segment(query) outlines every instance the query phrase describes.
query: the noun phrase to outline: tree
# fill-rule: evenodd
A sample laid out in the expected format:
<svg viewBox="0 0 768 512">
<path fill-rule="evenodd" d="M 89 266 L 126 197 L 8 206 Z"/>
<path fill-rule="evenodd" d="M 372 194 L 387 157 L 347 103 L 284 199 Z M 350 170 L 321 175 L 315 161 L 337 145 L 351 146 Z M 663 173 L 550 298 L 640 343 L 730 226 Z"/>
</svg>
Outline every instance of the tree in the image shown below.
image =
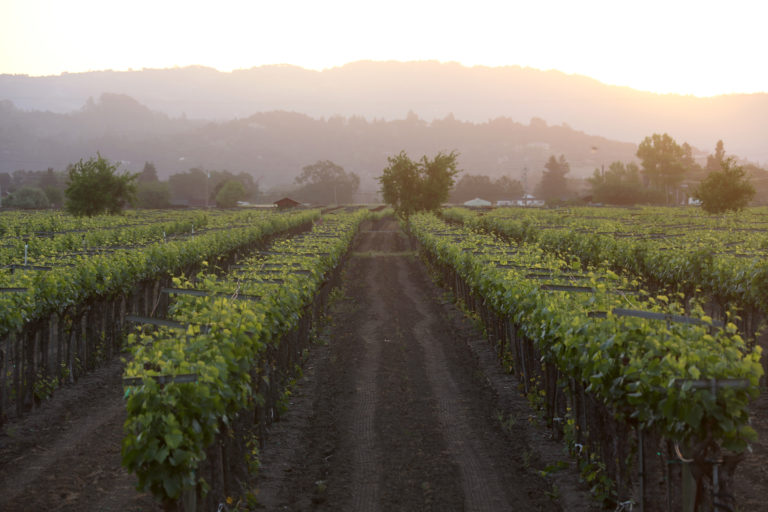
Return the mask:
<svg viewBox="0 0 768 512">
<path fill-rule="evenodd" d="M 138 176 L 138 183 L 155 182 L 159 181 L 156 169 L 154 163 L 150 162 L 145 162 L 142 172 Z"/>
<path fill-rule="evenodd" d="M 60 208 L 64 203 L 64 193 L 61 188 L 48 186 L 42 189 L 51 207 Z"/>
<path fill-rule="evenodd" d="M 232 180 L 240 182 L 246 190 L 244 199 L 255 200 L 260 193 L 258 184 L 249 173 L 242 172 L 236 175 L 228 171 L 205 170 L 199 167 L 190 168 L 187 172 L 176 173 L 170 176 L 168 181 L 173 199 L 177 201 L 184 201 L 190 205 L 201 206 L 213 203 L 219 192 L 226 182 Z"/>
<path fill-rule="evenodd" d="M 25 186 L 15 191 L 3 201 L 3 206 L 24 209 L 39 209 L 48 208 L 50 204 L 48 199 L 43 190 L 37 187 L 33 187 Z"/>
<path fill-rule="evenodd" d="M 646 138 L 639 144 L 636 156 L 641 159 L 643 173 L 647 178 L 651 187 L 663 192 L 667 204 L 675 189 L 682 181 L 687 170 L 686 151 L 683 147 L 677 144 L 672 137 L 665 133 L 663 135 L 655 134 Z"/>
<path fill-rule="evenodd" d="M 212 189 L 209 199 L 215 202 L 219 192 L 226 183 L 230 181 L 234 181 L 238 182 L 243 186 L 244 192 L 243 196 L 239 200 L 249 200 L 253 201 L 257 199 L 260 193 L 258 182 L 254 180 L 252 175 L 242 172 L 236 175 L 226 170 L 222 171 L 210 171 L 210 178 Z"/>
<path fill-rule="evenodd" d="M 681 145 L 682 153 L 681 162 L 684 168 L 684 174 L 688 176 L 693 175 L 699 174 L 703 170 L 701 166 L 695 160 L 693 156 L 693 149 L 686 141 Z"/>
<path fill-rule="evenodd" d="M 234 180 L 229 180 L 224 183 L 217 194 L 215 199 L 217 207 L 224 208 L 230 208 L 237 206 L 237 202 L 242 200 L 246 197 L 246 192 L 245 188 L 241 182 Z"/>
<path fill-rule="evenodd" d="M 378 179 L 382 187 L 382 194 L 385 202 L 393 206 L 397 215 L 405 219 L 413 213 L 419 211 L 430 211 L 437 210 L 447 199 L 454 182 L 455 175 L 459 172 L 456 160 L 459 155 L 455 152 L 447 153 L 439 152 L 431 161 L 424 155 L 420 161 L 413 162 L 403 150 L 396 156 L 388 158 L 389 166 L 384 169 L 382 174 Z"/>
<path fill-rule="evenodd" d="M 542 198 L 549 201 L 566 199 L 569 194 L 567 180 L 565 176 L 570 170 L 570 166 L 562 153 L 558 160 L 552 154 L 545 165 L 546 169 L 543 174 L 539 185 L 537 194 Z"/>
<path fill-rule="evenodd" d="M 709 213 L 722 213 L 730 210 L 737 211 L 747 206 L 749 202 L 755 195 L 755 188 L 746 177 L 746 173 L 742 167 L 737 165 L 732 157 L 727 157 L 721 163 L 721 170 L 712 172 L 707 177 L 699 186 L 694 196 L 702 202 L 702 208 Z"/>
<path fill-rule="evenodd" d="M 378 179 L 382 187 L 381 191 L 384 201 L 393 206 L 397 215 L 406 219 L 412 213 L 419 209 L 421 193 L 421 179 L 419 166 L 408 157 L 402 150 L 396 157 L 388 157 L 389 166 L 383 170 L 382 174 Z"/>
<path fill-rule="evenodd" d="M 184 201 L 193 206 L 202 206 L 207 204 L 207 198 L 206 191 L 211 191 L 209 180 L 209 173 L 200 168 L 190 168 L 187 172 L 182 172 L 170 175 L 168 182 L 172 198 L 176 201 Z"/>
<path fill-rule="evenodd" d="M 21 169 L 22 170 L 17 170 L 12 173 L 12 179 L 7 189 L 9 193 L 24 187 L 36 187 L 40 188 L 40 171 L 29 171 Z"/>
<path fill-rule="evenodd" d="M 159 209 L 168 208 L 171 204 L 170 200 L 171 196 L 170 190 L 168 182 L 154 181 L 148 181 L 142 182 L 140 181 L 137 186 L 137 207 L 149 209 Z"/>
<path fill-rule="evenodd" d="M 515 199 L 523 196 L 523 192 L 522 184 L 517 180 L 513 180 L 506 176 L 502 176 L 493 182 L 490 177 L 483 175 L 464 174 L 456 183 L 450 195 L 451 202 L 460 203 L 479 197 L 491 201 L 495 201 L 505 199 Z"/>
<path fill-rule="evenodd" d="M 488 196 L 493 190 L 493 184 L 489 176 L 482 175 L 464 174 L 456 183 L 450 195 L 451 202 L 460 203 L 479 197 L 488 200 L 493 200 Z"/>
<path fill-rule="evenodd" d="M 514 180 L 506 176 L 501 176 L 495 181 L 494 185 L 497 196 L 493 198 L 496 200 L 504 200 L 522 198 L 524 194 L 524 190 L 522 184 L 519 180 Z"/>
<path fill-rule="evenodd" d="M 295 178 L 295 183 L 302 186 L 295 195 L 305 201 L 321 204 L 333 204 L 350 203 L 359 187 L 360 181 L 359 177 L 353 172 L 348 173 L 340 166 L 330 161 L 318 161 L 314 164 L 303 167 L 300 175 Z"/>
<path fill-rule="evenodd" d="M 592 188 L 592 201 L 602 203 L 620 205 L 628 205 L 646 202 L 648 198 L 648 194 L 642 185 L 638 166 L 634 163 L 625 164 L 619 161 L 610 164 L 609 168 L 604 172 L 596 168 L 593 175 L 588 181 Z"/>
<path fill-rule="evenodd" d="M 450 191 L 454 184 L 454 177 L 459 171 L 456 167 L 456 159 L 458 154 L 454 152 L 447 154 L 439 152 L 431 162 L 425 155 L 419 163 L 422 171 L 422 191 L 420 201 L 424 209 L 428 211 L 438 210 L 447 199 Z"/>
<path fill-rule="evenodd" d="M 712 155 L 708 155 L 707 159 L 706 170 L 709 172 L 719 172 L 725 159 L 725 155 L 724 144 L 722 140 L 718 140 L 716 144 L 715 153 Z"/>
<path fill-rule="evenodd" d="M 66 208 L 70 213 L 80 216 L 93 216 L 101 213 L 116 214 L 120 213 L 125 206 L 135 201 L 137 175 L 126 172 L 119 172 L 119 168 L 97 153 L 97 157 L 85 161 L 81 160 L 77 163 L 68 167 L 68 185 L 65 192 L 66 198 Z"/>
<path fill-rule="evenodd" d="M 64 183 L 66 180 L 66 176 L 61 176 L 62 173 L 55 172 L 53 168 L 49 167 L 45 172 L 38 173 L 39 177 L 37 181 L 38 187 L 44 190 L 47 188 L 63 188 Z"/>
<path fill-rule="evenodd" d="M 12 178 L 10 174 L 6 172 L 2 172 L 0 175 L 0 202 L 3 200 L 4 196 L 11 192 L 9 189 L 12 182 Z"/>
</svg>

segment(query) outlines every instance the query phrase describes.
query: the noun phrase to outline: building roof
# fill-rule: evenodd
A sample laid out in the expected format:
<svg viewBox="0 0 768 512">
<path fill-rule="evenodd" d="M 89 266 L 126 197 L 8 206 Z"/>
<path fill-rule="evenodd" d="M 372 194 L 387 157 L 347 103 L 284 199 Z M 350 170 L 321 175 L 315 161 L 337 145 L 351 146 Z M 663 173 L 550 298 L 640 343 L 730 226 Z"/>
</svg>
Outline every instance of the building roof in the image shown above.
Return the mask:
<svg viewBox="0 0 768 512">
<path fill-rule="evenodd" d="M 480 198 L 475 198 L 464 203 L 463 202 L 464 206 L 491 206 L 491 202 Z"/>
<path fill-rule="evenodd" d="M 289 208 L 296 207 L 302 204 L 288 197 L 284 197 L 274 202 L 275 205 L 279 208 Z"/>
</svg>

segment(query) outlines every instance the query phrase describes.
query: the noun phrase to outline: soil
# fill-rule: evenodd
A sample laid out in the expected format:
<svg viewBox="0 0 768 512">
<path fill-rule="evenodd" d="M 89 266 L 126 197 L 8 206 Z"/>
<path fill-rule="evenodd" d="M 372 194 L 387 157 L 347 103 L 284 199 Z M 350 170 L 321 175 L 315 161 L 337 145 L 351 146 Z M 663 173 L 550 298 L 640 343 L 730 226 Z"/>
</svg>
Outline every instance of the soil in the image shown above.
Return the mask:
<svg viewBox="0 0 768 512">
<path fill-rule="evenodd" d="M 150 511 L 162 509 L 152 496 L 135 490 L 136 478 L 121 467 L 121 443 L 126 416 L 122 383 L 123 366 L 118 359 L 81 379 L 76 384 L 59 389 L 51 400 L 44 402 L 42 406 L 23 418 L 7 425 L 0 432 L 0 511 Z"/>
<path fill-rule="evenodd" d="M 329 311 L 329 321 L 292 392 L 290 408 L 271 428 L 262 453 L 259 474 L 249 485 L 252 505 L 265 510 L 436 511 L 548 511 L 587 512 L 595 509 L 570 463 L 566 469 L 550 471 L 557 463 L 569 462 L 560 443 L 553 442 L 520 392 L 515 377 L 504 373 L 478 329 L 451 302 L 451 298 L 432 282 L 415 249 L 393 220 L 364 224 L 343 273 L 342 284 Z M 135 490 L 136 479 L 120 466 L 120 444 L 125 415 L 121 381 L 122 365 L 116 361 L 60 391 L 28 416 L 5 425 L 0 433 L 0 510 L 129 511 L 162 510 L 150 495 Z M 765 510 L 759 500 L 768 494 L 767 445 L 758 443 L 738 471 L 737 500 L 742 511 Z M 755 406 L 755 424 L 763 440 L 768 434 L 768 403 L 764 394 Z M 245 491 L 232 502 L 245 504 Z"/>
<path fill-rule="evenodd" d="M 262 465 L 256 485 L 258 503 L 267 510 L 441 511 L 460 510 L 487 511 L 588 511 L 592 504 L 572 471 L 566 470 L 544 477 L 538 471 L 565 458 L 561 446 L 548 439 L 525 399 L 520 396 L 515 379 L 501 372 L 492 351 L 478 330 L 451 303 L 451 298 L 432 282 L 414 247 L 391 219 L 365 226 L 358 236 L 342 279 L 342 295 L 331 308 L 326 347 L 313 348 L 312 362 L 298 386 L 288 412 L 271 430 L 267 446 L 261 455 Z"/>
<path fill-rule="evenodd" d="M 760 395 L 752 405 L 750 413 L 752 427 L 757 431 L 758 437 L 757 441 L 752 443 L 751 450 L 740 463 L 737 467 L 735 474 L 735 484 L 734 492 L 739 512 L 754 512 L 765 511 L 768 507 L 766 502 L 768 495 L 768 394 L 764 388 Z"/>
</svg>

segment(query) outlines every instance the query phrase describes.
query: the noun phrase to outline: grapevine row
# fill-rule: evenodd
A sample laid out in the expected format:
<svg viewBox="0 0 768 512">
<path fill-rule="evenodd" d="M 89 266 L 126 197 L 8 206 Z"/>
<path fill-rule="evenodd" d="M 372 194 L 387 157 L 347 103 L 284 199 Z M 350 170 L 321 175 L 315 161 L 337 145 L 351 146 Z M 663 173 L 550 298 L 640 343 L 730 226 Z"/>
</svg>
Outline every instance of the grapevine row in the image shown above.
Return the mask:
<svg viewBox="0 0 768 512">
<path fill-rule="evenodd" d="M 276 242 L 268 250 L 244 260 L 223 277 L 202 272 L 193 281 L 175 277 L 167 316 L 182 328 L 160 327 L 148 334 L 132 335 L 133 359 L 126 367 L 125 376 L 140 384 L 126 389 L 128 418 L 122 452 L 124 465 L 138 476 L 140 488 L 147 488 L 166 503 L 178 501 L 182 496 L 203 498 L 210 486 L 220 492 L 217 473 L 206 470 L 212 458 L 229 461 L 234 472 L 243 460 L 224 448 L 216 450 L 214 440 L 230 439 L 241 447 L 235 453 L 263 440 L 263 425 L 279 413 L 280 391 L 307 343 L 318 310 L 323 308 L 317 294 L 328 294 L 330 277 L 341 263 L 359 224 L 369 213 L 327 215 L 307 234 Z M 157 376 L 195 375 L 194 382 L 157 383 Z M 254 437 L 243 441 L 242 434 L 255 429 Z"/>
<path fill-rule="evenodd" d="M 659 293 L 683 293 L 686 298 L 699 298 L 715 317 L 724 318 L 729 310 L 737 311 L 740 318 L 734 319 L 743 334 L 753 342 L 768 318 L 768 215 L 764 210 L 756 209 L 736 215 L 713 219 L 689 210 L 665 209 L 661 210 L 595 209 L 576 212 L 500 210 L 481 216 L 464 209 L 451 209 L 444 213 L 446 218 L 495 233 L 511 241 L 538 244 L 543 249 L 580 262 L 584 266 L 607 265 L 615 271 L 643 280 L 645 286 Z"/>
<path fill-rule="evenodd" d="M 288 214 L 264 213 L 252 214 L 250 226 L 204 233 L 191 237 L 125 250 L 79 258 L 72 266 L 53 267 L 47 271 L 19 270 L 5 276 L 18 291 L 0 290 L 0 423 L 14 412 L 18 415 L 38 401 L 48 396 L 62 382 L 71 381 L 120 351 L 126 314 L 153 310 L 157 289 L 172 275 L 195 272 L 203 261 L 216 262 L 221 258 L 231 258 L 243 251 L 250 251 L 269 236 L 307 224 L 318 216 L 317 210 Z"/>
<path fill-rule="evenodd" d="M 633 492 L 628 460 L 638 445 L 628 438 L 622 450 L 615 449 L 623 443 L 609 441 L 606 434 L 625 437 L 633 431 L 646 432 L 688 448 L 708 442 L 693 455 L 702 464 L 709 455 L 706 451 L 723 449 L 735 453 L 743 452 L 756 434 L 749 424 L 748 401 L 758 393 L 758 381 L 763 372 L 759 363 L 760 349 L 750 351 L 731 322 L 719 329 L 697 304 L 689 305 L 690 314 L 673 296 L 644 294 L 637 281 L 631 282 L 609 270 L 584 269 L 580 262 L 567 261 L 533 243 L 510 244 L 494 236 L 443 222 L 432 215 L 422 214 L 411 217 L 409 226 L 434 265 L 443 270 L 446 281 L 453 282 L 461 297 L 479 310 L 495 342 L 500 358 L 518 374 L 526 390 L 534 397 L 542 389 L 550 422 L 560 417 L 560 431 L 598 456 L 593 463 L 606 465 L 613 482 L 604 486 L 604 498 L 626 500 Z M 710 379 L 743 382 L 743 387 L 727 387 L 714 390 L 697 388 L 697 382 Z M 587 421 L 587 404 L 592 403 L 592 421 Z M 684 317 L 686 322 L 668 321 Z"/>
</svg>

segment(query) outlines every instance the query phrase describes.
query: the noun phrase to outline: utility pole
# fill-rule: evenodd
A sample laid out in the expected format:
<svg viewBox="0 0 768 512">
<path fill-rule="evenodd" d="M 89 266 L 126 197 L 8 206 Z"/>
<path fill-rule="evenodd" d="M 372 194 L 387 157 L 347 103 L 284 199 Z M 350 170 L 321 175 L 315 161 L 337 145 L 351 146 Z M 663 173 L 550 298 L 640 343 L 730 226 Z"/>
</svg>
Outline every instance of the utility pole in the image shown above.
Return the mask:
<svg viewBox="0 0 768 512">
<path fill-rule="evenodd" d="M 525 196 L 528 192 L 527 183 L 528 170 L 525 166 L 522 172 L 523 188 L 524 194 Z"/>
<path fill-rule="evenodd" d="M 210 172 L 208 169 L 207 174 L 205 190 L 205 208 L 208 209 L 209 205 L 209 188 Z"/>
</svg>

